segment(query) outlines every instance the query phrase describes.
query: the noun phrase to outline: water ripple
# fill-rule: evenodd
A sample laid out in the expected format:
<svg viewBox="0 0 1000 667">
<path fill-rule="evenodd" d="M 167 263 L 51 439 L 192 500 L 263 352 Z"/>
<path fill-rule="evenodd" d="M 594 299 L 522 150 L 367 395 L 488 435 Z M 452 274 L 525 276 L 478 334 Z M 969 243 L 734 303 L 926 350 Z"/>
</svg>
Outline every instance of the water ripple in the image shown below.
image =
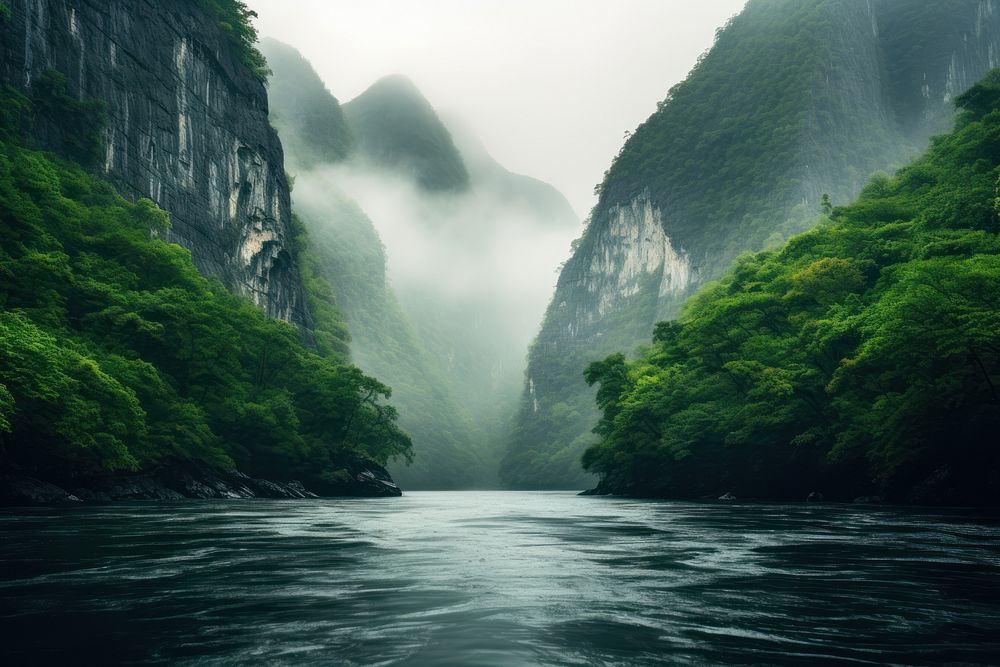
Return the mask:
<svg viewBox="0 0 1000 667">
<path fill-rule="evenodd" d="M 416 493 L 390 500 L 246 501 L 120 504 L 96 508 L 19 510 L 0 513 L 0 619 L 8 664 L 48 662 L 227 665 L 232 663 L 494 665 L 596 665 L 684 663 L 997 663 L 1000 659 L 1000 519 L 976 513 L 803 505 L 701 504 L 576 497 L 565 493 Z"/>
</svg>

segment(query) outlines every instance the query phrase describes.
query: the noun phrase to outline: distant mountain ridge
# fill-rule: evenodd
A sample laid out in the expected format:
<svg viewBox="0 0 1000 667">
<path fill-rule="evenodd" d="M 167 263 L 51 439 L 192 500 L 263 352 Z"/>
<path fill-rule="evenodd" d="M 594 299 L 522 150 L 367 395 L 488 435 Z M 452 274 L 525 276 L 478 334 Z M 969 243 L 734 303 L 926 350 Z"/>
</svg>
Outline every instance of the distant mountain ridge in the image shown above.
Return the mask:
<svg viewBox="0 0 1000 667">
<path fill-rule="evenodd" d="M 374 167 L 388 169 L 413 179 L 423 188 L 430 191 L 462 191 L 470 185 L 468 171 L 448 131 L 424 96 L 408 78 L 397 74 L 381 78 L 364 92 L 344 106 L 344 111 L 357 139 L 359 155 Z"/>
<path fill-rule="evenodd" d="M 445 115 L 443 121 L 455 144 L 470 175 L 470 183 L 473 188 L 487 189 L 507 201 L 511 205 L 549 221 L 554 226 L 574 226 L 579 223 L 579 219 L 566 197 L 552 185 L 538 179 L 509 171 L 495 159 L 474 132 L 459 118 Z"/>
<path fill-rule="evenodd" d="M 355 151 L 355 141 L 339 101 L 333 96 L 305 58 L 294 48 L 272 38 L 261 39 L 260 46 L 272 71 L 268 91 L 271 121 L 281 133 L 287 161 L 296 163 L 292 167 L 312 167 L 323 163 L 344 160 Z"/>
<path fill-rule="evenodd" d="M 351 358 L 366 371 L 379 374 L 394 389 L 393 402 L 400 410 L 400 425 L 413 436 L 416 459 L 410 468 L 392 467 L 393 476 L 406 488 L 463 488 L 495 484 L 496 452 L 513 413 L 522 377 L 524 351 L 537 318 L 528 327 L 508 309 L 525 309 L 515 296 L 504 295 L 501 276 L 492 281 L 496 294 L 455 295 L 457 285 L 439 285 L 413 281 L 389 282 L 392 261 L 372 220 L 392 223 L 390 227 L 424 244 L 420 249 L 433 250 L 437 242 L 452 244 L 446 256 L 415 258 L 430 271 L 450 269 L 435 262 L 456 264 L 459 271 L 489 272 L 491 259 L 476 254 L 489 251 L 493 240 L 523 233 L 518 242 L 537 245 L 532 229 L 547 237 L 565 237 L 558 247 L 564 248 L 580 221 L 565 197 L 549 184 L 505 169 L 457 119 L 442 120 L 412 82 L 401 76 L 385 77 L 342 107 L 309 64 L 294 48 L 267 39 L 260 45 L 273 71 L 270 90 L 272 119 L 282 138 L 295 185 L 293 200 L 296 212 L 309 230 L 314 250 L 311 266 L 333 284 L 351 335 Z M 412 210 L 368 208 L 362 196 L 352 197 L 352 188 L 376 200 L 401 198 Z M 513 257 L 513 263 L 533 260 Z"/>
</svg>

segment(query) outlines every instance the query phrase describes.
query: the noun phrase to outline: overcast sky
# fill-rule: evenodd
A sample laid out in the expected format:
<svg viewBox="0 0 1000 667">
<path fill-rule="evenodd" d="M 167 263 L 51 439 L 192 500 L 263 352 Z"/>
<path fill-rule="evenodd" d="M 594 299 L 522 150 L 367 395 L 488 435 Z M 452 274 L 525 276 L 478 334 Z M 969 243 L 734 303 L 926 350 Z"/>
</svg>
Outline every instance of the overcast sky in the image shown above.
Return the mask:
<svg viewBox="0 0 1000 667">
<path fill-rule="evenodd" d="M 560 188 L 583 218 L 594 203 L 592 191 L 622 144 L 623 134 L 645 120 L 673 84 L 683 79 L 701 53 L 711 45 L 715 30 L 741 9 L 746 0 L 248 0 L 259 15 L 259 32 L 295 46 L 311 61 L 331 91 L 342 103 L 354 98 L 382 75 L 397 73 L 408 75 L 437 109 L 463 118 L 497 159 L 510 170 L 543 179 Z"/>
</svg>

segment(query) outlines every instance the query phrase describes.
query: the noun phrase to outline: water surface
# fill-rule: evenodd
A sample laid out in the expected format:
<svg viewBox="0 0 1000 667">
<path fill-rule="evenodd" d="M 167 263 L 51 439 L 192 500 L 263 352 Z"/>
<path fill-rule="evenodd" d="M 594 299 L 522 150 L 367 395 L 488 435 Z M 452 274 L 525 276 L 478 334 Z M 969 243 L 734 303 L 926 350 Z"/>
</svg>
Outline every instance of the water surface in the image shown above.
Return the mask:
<svg viewBox="0 0 1000 667">
<path fill-rule="evenodd" d="M 119 504 L 93 508 L 10 510 L 0 512 L 0 625 L 7 665 L 27 662 L 219 664 L 244 663 L 470 665 L 590 665 L 746 662 L 922 663 L 948 661 L 1000 662 L 1000 519 L 975 512 L 861 508 L 845 506 L 680 503 L 584 497 L 567 493 L 479 492 L 415 492 L 398 499 L 294 501 L 203 501 Z"/>
</svg>

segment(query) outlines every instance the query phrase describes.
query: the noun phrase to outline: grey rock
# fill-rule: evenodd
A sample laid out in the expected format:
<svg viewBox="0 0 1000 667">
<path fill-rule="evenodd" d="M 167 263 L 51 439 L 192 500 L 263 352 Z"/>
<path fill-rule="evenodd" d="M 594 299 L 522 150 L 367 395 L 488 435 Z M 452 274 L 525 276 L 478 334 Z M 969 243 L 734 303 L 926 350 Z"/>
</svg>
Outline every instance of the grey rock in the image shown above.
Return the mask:
<svg viewBox="0 0 1000 667">
<path fill-rule="evenodd" d="M 307 490 L 301 482 L 297 480 L 292 480 L 286 483 L 287 488 L 297 495 L 297 497 L 304 498 L 318 498 L 318 495 Z"/>
<path fill-rule="evenodd" d="M 0 504 L 16 505 L 25 504 L 40 504 L 44 505 L 59 504 L 73 504 L 82 502 L 81 498 L 56 485 L 29 476 L 15 475 L 6 475 L 0 479 Z"/>
<path fill-rule="evenodd" d="M 10 473 L 0 476 L 0 505 L 28 505 L 82 502 L 106 502 L 118 500 L 146 500 L 169 501 L 188 499 L 239 499 L 262 498 L 285 499 L 312 499 L 320 497 L 297 480 L 282 482 L 252 477 L 239 471 L 219 468 L 197 461 L 176 459 L 166 461 L 154 469 L 138 473 L 124 472 L 110 472 L 74 477 L 70 483 L 43 481 L 21 473 Z M 335 496 L 385 497 L 401 496 L 402 492 L 382 466 L 368 460 L 354 460 L 345 470 L 345 478 L 342 482 L 322 489 L 324 495 Z M 73 492 L 66 491 L 65 487 L 73 488 Z"/>
<path fill-rule="evenodd" d="M 723 501 L 732 501 L 736 500 L 736 496 L 730 492 L 728 492 L 719 497 L 718 500 Z"/>
</svg>

